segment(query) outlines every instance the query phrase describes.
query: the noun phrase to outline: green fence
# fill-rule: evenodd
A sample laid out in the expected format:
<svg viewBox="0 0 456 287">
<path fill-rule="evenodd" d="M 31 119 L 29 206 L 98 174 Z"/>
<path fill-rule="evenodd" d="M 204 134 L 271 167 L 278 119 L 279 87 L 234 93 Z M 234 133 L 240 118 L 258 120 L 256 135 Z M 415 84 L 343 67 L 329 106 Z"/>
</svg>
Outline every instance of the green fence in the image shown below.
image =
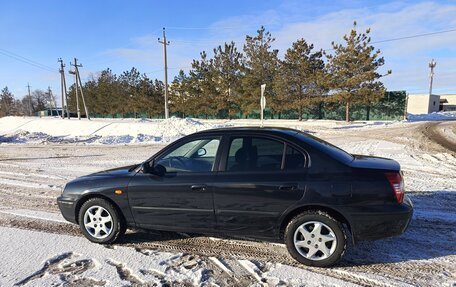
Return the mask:
<svg viewBox="0 0 456 287">
<path fill-rule="evenodd" d="M 350 120 L 399 120 L 404 118 L 404 113 L 406 102 L 406 92 L 387 92 L 383 98 L 379 102 L 368 105 L 354 105 L 350 106 Z M 307 109 L 303 117 L 306 119 L 322 119 L 341 120 L 345 120 L 346 107 L 342 104 L 332 103 L 322 103 L 321 105 Z"/>
<path fill-rule="evenodd" d="M 406 102 L 406 91 L 395 91 L 393 92 L 386 92 L 384 97 L 378 102 L 368 105 L 350 105 L 350 120 L 400 120 L 404 118 L 404 113 Z M 322 102 L 321 103 L 305 108 L 302 115 L 302 119 L 317 119 L 340 120 L 345 120 L 346 109 L 345 104 Z M 284 119 L 299 119 L 299 114 L 298 110 L 291 110 L 280 113 L 273 113 L 271 109 L 266 108 L 264 114 L 265 118 Z M 258 119 L 260 116 L 259 110 L 243 117 L 246 118 Z M 228 116 L 222 111 L 216 116 L 219 118 L 225 118 Z M 236 118 L 240 118 L 242 114 L 238 114 L 233 117 Z M 197 115 L 196 117 L 206 117 L 203 115 Z"/>
<path fill-rule="evenodd" d="M 403 119 L 406 102 L 406 91 L 393 91 L 391 92 L 386 92 L 384 97 L 379 101 L 370 105 L 350 105 L 350 120 L 398 120 Z M 317 119 L 340 120 L 345 120 L 345 105 L 338 103 L 321 102 L 319 104 L 305 108 L 302 115 L 302 119 Z M 266 119 L 298 119 L 299 115 L 297 110 L 291 110 L 280 113 L 273 113 L 270 108 L 266 108 L 264 115 Z M 150 118 L 150 115 L 146 113 L 138 113 L 131 112 L 127 113 L 105 114 L 90 114 L 94 118 Z M 191 115 L 184 115 L 188 117 L 213 119 L 216 118 L 228 118 L 228 111 L 221 111 L 215 116 L 208 116 L 203 114 Z M 257 119 L 260 117 L 259 110 L 246 116 L 239 113 L 231 118 L 248 118 Z M 182 113 L 171 113 L 171 116 L 183 117 Z M 156 115 L 152 118 L 163 118 L 163 115 Z"/>
</svg>

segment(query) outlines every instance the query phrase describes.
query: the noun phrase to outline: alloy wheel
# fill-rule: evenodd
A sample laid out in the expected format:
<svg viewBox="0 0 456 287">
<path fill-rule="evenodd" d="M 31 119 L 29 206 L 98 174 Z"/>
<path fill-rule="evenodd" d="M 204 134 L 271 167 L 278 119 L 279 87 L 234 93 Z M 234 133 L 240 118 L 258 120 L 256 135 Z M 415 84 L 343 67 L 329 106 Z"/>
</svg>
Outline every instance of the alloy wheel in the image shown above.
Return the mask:
<svg viewBox="0 0 456 287">
<path fill-rule="evenodd" d="M 84 215 L 84 226 L 87 232 L 93 237 L 97 239 L 103 239 L 109 236 L 113 229 L 113 220 L 111 214 L 104 208 L 100 206 L 94 205 L 87 209 Z"/>
<path fill-rule="evenodd" d="M 318 221 L 308 221 L 299 226 L 294 233 L 293 241 L 296 249 L 302 256 L 309 260 L 317 261 L 325 259 L 331 256 L 335 252 L 337 245 L 337 239 L 333 230 L 327 225 Z"/>
</svg>

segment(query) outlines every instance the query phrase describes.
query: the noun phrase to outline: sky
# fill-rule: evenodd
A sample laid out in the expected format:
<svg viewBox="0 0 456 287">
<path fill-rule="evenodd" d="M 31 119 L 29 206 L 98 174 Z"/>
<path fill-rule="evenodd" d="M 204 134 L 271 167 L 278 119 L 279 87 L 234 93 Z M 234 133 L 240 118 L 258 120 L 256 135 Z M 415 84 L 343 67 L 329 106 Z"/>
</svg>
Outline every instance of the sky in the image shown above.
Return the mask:
<svg viewBox="0 0 456 287">
<path fill-rule="evenodd" d="M 83 82 L 108 67 L 118 74 L 135 67 L 152 78 L 163 80 L 163 46 L 157 42 L 164 26 L 169 41 L 168 52 L 169 79 L 173 79 L 180 69 L 189 70 L 192 59 L 198 58 L 201 51 L 211 52 L 214 47 L 233 40 L 241 51 L 246 35 L 254 35 L 262 24 L 276 38 L 272 48 L 279 49 L 280 58 L 295 40 L 303 38 L 317 49 L 330 49 L 332 41 L 339 43 L 343 42 L 343 35 L 348 33 L 356 20 L 359 32 L 371 27 L 371 37 L 375 47 L 381 50 L 385 61 L 382 71 L 392 70 L 392 74 L 381 79 L 388 90 L 405 90 L 410 93 L 427 93 L 429 82 L 429 60 L 436 59 L 433 93 L 456 93 L 456 1 L 395 1 L 327 0 L 243 1 L 239 0 L 221 1 L 149 1 L 145 0 L 129 1 L 101 1 L 1 0 L 0 5 L 0 88 L 7 86 L 18 99 L 27 94 L 27 83 L 34 89 L 46 89 L 49 85 L 56 95 L 60 95 L 59 57 L 66 63 L 67 84 L 73 83 L 73 79 L 68 70 L 75 56 L 84 67 L 79 68 Z M 394 41 L 380 42 L 387 40 L 444 31 L 454 31 Z"/>
</svg>

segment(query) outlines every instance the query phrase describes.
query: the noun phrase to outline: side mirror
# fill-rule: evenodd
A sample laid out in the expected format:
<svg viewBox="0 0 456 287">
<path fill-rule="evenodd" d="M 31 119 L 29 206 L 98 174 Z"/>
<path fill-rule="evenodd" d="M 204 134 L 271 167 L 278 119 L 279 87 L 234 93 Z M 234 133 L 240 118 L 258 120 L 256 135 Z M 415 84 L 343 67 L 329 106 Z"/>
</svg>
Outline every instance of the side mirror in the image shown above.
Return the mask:
<svg viewBox="0 0 456 287">
<path fill-rule="evenodd" d="M 149 161 L 151 162 L 144 162 L 142 166 L 142 169 L 143 173 L 152 174 L 159 176 L 161 176 L 165 175 L 166 171 L 166 169 L 164 166 L 159 164 L 155 165 L 154 161 Z"/>
<path fill-rule="evenodd" d="M 153 167 L 153 171 L 152 173 L 158 176 L 164 176 L 166 172 L 166 168 L 162 165 L 158 164 Z"/>
<path fill-rule="evenodd" d="M 207 152 L 205 148 L 201 148 L 197 150 L 197 155 L 200 157 L 206 155 Z"/>
<path fill-rule="evenodd" d="M 143 173 L 153 173 L 154 169 L 153 164 L 154 166 L 154 162 L 152 161 L 147 161 L 142 164 L 142 169 Z"/>
</svg>

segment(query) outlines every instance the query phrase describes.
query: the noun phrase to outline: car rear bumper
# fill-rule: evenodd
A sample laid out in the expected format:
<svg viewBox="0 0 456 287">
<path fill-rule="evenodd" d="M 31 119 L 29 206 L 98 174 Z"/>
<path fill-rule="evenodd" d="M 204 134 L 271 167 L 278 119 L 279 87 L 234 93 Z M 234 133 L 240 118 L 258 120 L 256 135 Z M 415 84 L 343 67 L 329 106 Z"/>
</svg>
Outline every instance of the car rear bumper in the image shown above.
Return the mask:
<svg viewBox="0 0 456 287">
<path fill-rule="evenodd" d="M 352 214 L 353 223 L 352 230 L 355 241 L 364 240 L 373 240 L 395 236 L 399 235 L 405 232 L 411 221 L 413 213 L 413 205 L 410 199 L 406 196 L 403 203 L 399 205 L 395 205 L 393 208 L 389 208 L 383 212 L 377 212 Z"/>
<path fill-rule="evenodd" d="M 77 221 L 75 217 L 75 203 L 74 201 L 69 199 L 62 196 L 61 196 L 57 198 L 57 203 L 61 212 L 61 213 L 66 220 L 73 223 L 77 223 Z"/>
</svg>

